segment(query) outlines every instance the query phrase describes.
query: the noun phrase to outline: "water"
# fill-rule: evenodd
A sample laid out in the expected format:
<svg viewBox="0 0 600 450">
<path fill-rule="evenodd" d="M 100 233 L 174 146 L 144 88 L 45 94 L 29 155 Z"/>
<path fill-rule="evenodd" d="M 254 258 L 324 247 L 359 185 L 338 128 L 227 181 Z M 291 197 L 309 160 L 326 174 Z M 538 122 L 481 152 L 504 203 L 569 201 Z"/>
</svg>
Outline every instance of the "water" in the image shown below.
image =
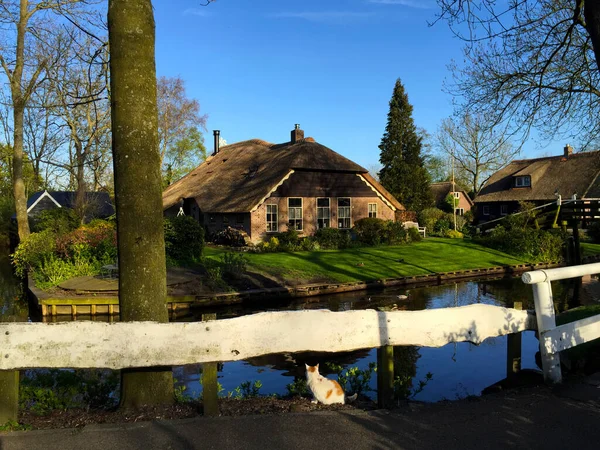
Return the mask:
<svg viewBox="0 0 600 450">
<path fill-rule="evenodd" d="M 328 309 L 335 311 L 371 308 L 396 304 L 398 309 L 415 310 L 454 307 L 480 303 L 501 306 L 512 306 L 513 302 L 520 301 L 525 309 L 533 309 L 531 287 L 523 284 L 518 278 L 471 281 L 448 285 L 386 290 L 382 292 L 357 292 L 317 297 L 254 303 L 249 306 L 237 305 L 199 310 L 173 320 L 200 321 L 202 313 L 216 313 L 219 320 L 264 311 L 312 309 Z M 506 336 L 487 340 L 478 346 L 467 343 L 450 344 L 440 348 L 397 347 L 394 352 L 403 362 L 402 373 L 412 378 L 414 387 L 430 372 L 434 377 L 414 398 L 423 401 L 451 400 L 479 394 L 486 387 L 506 377 Z M 323 353 L 271 354 L 248 360 L 219 364 L 219 382 L 223 388 L 222 396 L 232 392 L 245 381 L 262 381 L 261 394 L 287 394 L 286 386 L 304 375 L 304 364 L 320 363 L 321 371 L 329 375 L 324 363 L 329 362 L 348 367 L 357 366 L 363 370 L 376 360 L 376 349 L 333 354 Z M 0 252 L 0 321 L 28 321 L 27 303 L 23 300 L 22 289 L 12 276 L 6 252 Z M 197 396 L 201 393 L 200 364 L 173 368 L 177 384 L 186 386 L 188 395 Z M 522 368 L 537 368 L 534 359 L 539 344 L 533 332 L 524 332 L 522 342 Z M 558 283 L 553 289 L 558 305 L 566 305 L 568 289 Z M 398 294 L 408 295 L 408 300 L 398 300 Z M 376 375 L 370 385 L 375 390 Z"/>
</svg>

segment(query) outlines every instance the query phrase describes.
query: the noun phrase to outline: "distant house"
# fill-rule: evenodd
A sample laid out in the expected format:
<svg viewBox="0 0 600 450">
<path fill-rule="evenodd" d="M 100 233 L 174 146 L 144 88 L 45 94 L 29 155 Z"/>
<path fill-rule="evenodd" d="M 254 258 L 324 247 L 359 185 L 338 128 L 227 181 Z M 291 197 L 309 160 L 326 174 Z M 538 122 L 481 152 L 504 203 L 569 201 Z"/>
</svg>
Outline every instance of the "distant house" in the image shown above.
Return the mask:
<svg viewBox="0 0 600 450">
<path fill-rule="evenodd" d="M 29 217 L 35 217 L 43 211 L 58 208 L 66 208 L 75 209 L 76 192 L 72 191 L 45 191 L 37 192 L 30 196 L 27 202 L 27 212 Z M 105 218 L 113 215 L 115 211 L 112 203 L 109 194 L 105 192 L 86 192 L 84 201 L 85 207 L 85 220 L 88 221 L 97 218 Z"/>
<path fill-rule="evenodd" d="M 518 210 L 520 201 L 525 201 L 540 205 L 556 201 L 559 194 L 564 200 L 569 199 L 576 195 L 578 199 L 595 198 L 600 198 L 600 151 L 573 153 L 573 148 L 567 144 L 562 155 L 558 156 L 513 161 L 490 177 L 474 201 L 476 209 L 476 217 L 480 223 L 503 217 Z"/>
<path fill-rule="evenodd" d="M 163 194 L 163 207 L 167 216 L 181 214 L 190 215 L 200 222 L 209 232 L 215 232 L 229 226 L 244 230 L 254 243 L 269 237 L 272 233 L 283 232 L 291 228 L 298 230 L 301 235 L 312 235 L 320 228 L 350 229 L 358 219 L 369 217 L 395 219 L 395 214 L 406 209 L 362 167 L 310 138 L 304 138 L 304 131 L 297 126 L 291 133 L 290 142 L 275 144 L 256 139 L 239 142 L 219 148 L 218 131 L 215 131 L 215 153 L 190 173 L 167 188 Z"/>
<path fill-rule="evenodd" d="M 456 213 L 463 216 L 466 212 L 470 211 L 473 206 L 473 202 L 467 193 L 463 189 L 458 188 L 455 183 L 453 188 L 453 182 L 439 182 L 437 183 L 431 183 L 430 188 L 432 195 L 434 199 L 436 208 L 444 209 L 450 205 L 446 205 L 446 199 L 449 194 L 457 198 Z"/>
</svg>

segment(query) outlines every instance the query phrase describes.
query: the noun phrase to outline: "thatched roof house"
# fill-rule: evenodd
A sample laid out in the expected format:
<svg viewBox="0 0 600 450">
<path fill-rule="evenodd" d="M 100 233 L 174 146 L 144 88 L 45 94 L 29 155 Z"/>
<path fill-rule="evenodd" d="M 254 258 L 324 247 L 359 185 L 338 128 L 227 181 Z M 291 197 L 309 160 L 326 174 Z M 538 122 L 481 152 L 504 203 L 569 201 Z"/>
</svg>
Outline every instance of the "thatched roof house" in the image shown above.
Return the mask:
<svg viewBox="0 0 600 450">
<path fill-rule="evenodd" d="M 367 170 L 311 138 L 304 139 L 304 132 L 297 127 L 292 131 L 290 143 L 274 144 L 258 139 L 248 140 L 218 148 L 218 131 L 215 135 L 215 153 L 187 175 L 167 188 L 163 194 L 163 206 L 167 215 L 182 213 L 194 216 L 211 232 L 217 231 L 227 226 L 234 226 L 246 231 L 253 242 L 267 237 L 268 233 L 285 231 L 292 226 L 305 235 L 314 233 L 320 227 L 350 228 L 357 219 L 372 216 L 394 219 L 396 211 L 404 210 L 403 206 L 369 174 Z"/>
<path fill-rule="evenodd" d="M 451 194 L 458 200 L 456 208 L 457 214 L 462 215 L 473 208 L 473 202 L 466 191 L 463 190 L 454 183 L 454 188 L 452 182 L 438 182 L 436 183 L 431 183 L 430 190 L 434 199 L 436 207 L 440 209 L 444 209 L 447 196 Z"/>
<path fill-rule="evenodd" d="M 484 221 L 491 220 L 515 212 L 518 208 L 518 201 L 526 201 L 538 204 L 548 203 L 556 200 L 559 193 L 564 199 L 570 198 L 574 195 L 581 199 L 592 198 L 600 198 L 600 151 L 573 153 L 573 148 L 568 145 L 564 148 L 564 155 L 532 159 L 517 160 L 512 162 L 491 176 L 474 201 L 476 205 L 478 219 Z"/>
</svg>

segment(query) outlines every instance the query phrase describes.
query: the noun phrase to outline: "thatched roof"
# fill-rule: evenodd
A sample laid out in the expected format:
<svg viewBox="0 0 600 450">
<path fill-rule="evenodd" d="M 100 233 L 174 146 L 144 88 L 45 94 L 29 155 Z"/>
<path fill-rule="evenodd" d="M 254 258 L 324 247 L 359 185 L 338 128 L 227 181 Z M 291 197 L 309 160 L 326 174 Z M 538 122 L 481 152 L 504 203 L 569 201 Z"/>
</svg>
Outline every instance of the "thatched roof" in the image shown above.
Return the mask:
<svg viewBox="0 0 600 450">
<path fill-rule="evenodd" d="M 467 193 L 463 190 L 458 187 L 455 182 L 455 188 L 453 192 L 452 182 L 437 182 L 435 183 L 431 183 L 430 190 L 434 199 L 436 206 L 438 206 L 444 202 L 446 198 L 449 193 L 454 192 L 460 192 L 472 207 L 473 206 L 473 202 Z"/>
<path fill-rule="evenodd" d="M 201 210 L 205 212 L 238 213 L 250 211 L 258 205 L 293 171 L 300 170 L 326 172 L 340 172 L 360 174 L 366 178 L 368 174 L 367 170 L 332 150 L 316 142 L 311 137 L 294 143 L 274 144 L 257 139 L 248 140 L 222 147 L 218 153 L 210 157 L 187 175 L 170 186 L 163 193 L 163 209 L 169 208 L 186 198 L 195 198 Z M 373 179 L 372 184 L 379 190 L 381 194 L 400 208 L 404 209 L 394 198 Z"/>
<path fill-rule="evenodd" d="M 578 198 L 598 198 L 600 194 L 600 151 L 573 153 L 567 157 L 561 156 L 514 161 L 497 172 L 488 180 L 475 200 L 475 203 L 509 201 L 552 201 L 556 199 L 555 194 L 556 190 L 564 198 L 569 198 L 576 192 Z M 515 176 L 531 176 L 531 187 L 514 187 L 514 180 Z"/>
</svg>

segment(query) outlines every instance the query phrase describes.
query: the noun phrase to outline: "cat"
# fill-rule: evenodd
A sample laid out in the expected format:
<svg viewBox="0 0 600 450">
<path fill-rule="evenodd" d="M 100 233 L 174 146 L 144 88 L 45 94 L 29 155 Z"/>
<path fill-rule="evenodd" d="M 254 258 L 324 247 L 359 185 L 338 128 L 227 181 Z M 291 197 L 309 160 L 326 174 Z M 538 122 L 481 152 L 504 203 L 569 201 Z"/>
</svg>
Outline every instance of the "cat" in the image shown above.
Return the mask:
<svg viewBox="0 0 600 450">
<path fill-rule="evenodd" d="M 343 389 L 337 381 L 329 379 L 320 375 L 318 368 L 320 365 L 312 366 L 305 364 L 306 370 L 307 385 L 313 395 L 312 403 L 322 402 L 320 403 L 327 405 L 338 403 L 343 404 L 347 401 L 350 402 L 354 401 L 357 397 L 356 393 L 352 396 L 346 398 Z"/>
</svg>

